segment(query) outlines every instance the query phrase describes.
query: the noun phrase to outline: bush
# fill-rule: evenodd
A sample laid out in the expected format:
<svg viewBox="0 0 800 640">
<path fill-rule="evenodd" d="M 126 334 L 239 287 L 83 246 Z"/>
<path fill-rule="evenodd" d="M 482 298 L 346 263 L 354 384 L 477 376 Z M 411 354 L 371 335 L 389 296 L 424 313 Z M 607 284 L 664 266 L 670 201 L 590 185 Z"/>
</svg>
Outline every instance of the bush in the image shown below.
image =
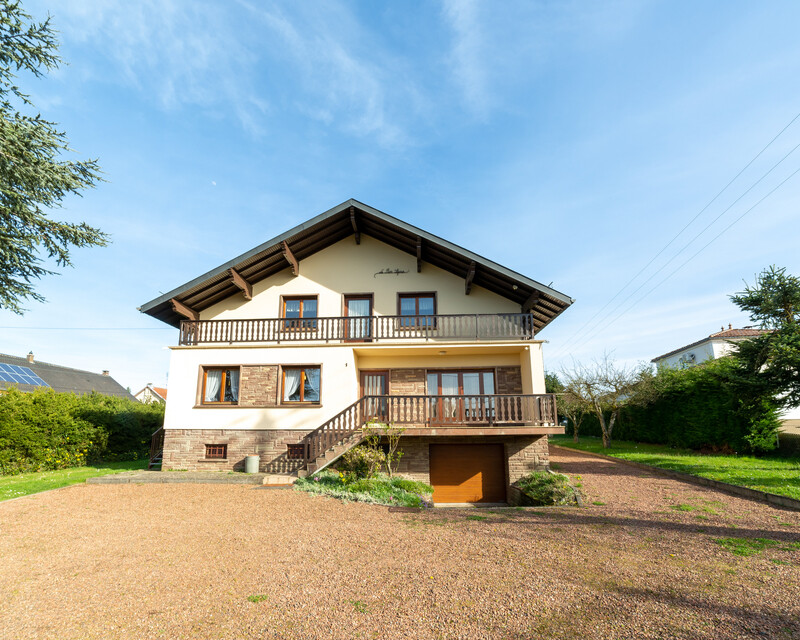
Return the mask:
<svg viewBox="0 0 800 640">
<path fill-rule="evenodd" d="M 84 465 L 90 461 L 101 459 L 135 459 L 147 454 L 151 434 L 163 424 L 163 404 L 145 405 L 134 400 L 93 394 L 78 396 L 72 393 L 57 393 L 50 389 L 38 389 L 31 393 L 23 393 L 12 387 L 0 395 L 0 474 L 11 474 L 32 471 L 59 469 Z"/>
<path fill-rule="evenodd" d="M 513 484 L 521 491 L 524 497 L 522 502 L 524 506 L 539 506 L 574 505 L 578 504 L 578 490 L 571 485 L 567 476 L 560 474 L 555 474 L 544 471 L 536 471 L 521 478 Z"/>
<path fill-rule="evenodd" d="M 382 450 L 360 445 L 352 448 L 342 455 L 341 459 L 336 465 L 338 470 L 343 474 L 346 481 L 351 482 L 360 479 L 371 478 L 376 475 L 386 460 L 385 454 Z"/>
</svg>

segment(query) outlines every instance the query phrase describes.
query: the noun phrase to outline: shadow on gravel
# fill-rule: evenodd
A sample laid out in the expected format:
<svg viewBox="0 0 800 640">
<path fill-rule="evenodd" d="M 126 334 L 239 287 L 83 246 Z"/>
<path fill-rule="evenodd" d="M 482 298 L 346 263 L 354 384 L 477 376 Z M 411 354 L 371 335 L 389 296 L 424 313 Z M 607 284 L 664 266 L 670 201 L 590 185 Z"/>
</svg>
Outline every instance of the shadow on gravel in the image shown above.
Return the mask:
<svg viewBox="0 0 800 640">
<path fill-rule="evenodd" d="M 716 628 L 721 637 L 730 637 L 728 633 L 735 633 L 735 638 L 758 637 L 799 637 L 795 634 L 800 631 L 800 622 L 797 617 L 778 610 L 765 608 L 760 609 L 744 606 L 727 605 L 718 600 L 693 598 L 681 595 L 673 590 L 669 591 L 662 589 L 646 589 L 622 586 L 612 587 L 619 595 L 631 597 L 636 601 L 648 600 L 667 605 L 672 609 L 691 610 L 701 612 L 708 618 L 712 616 L 724 616 L 728 618 L 725 630 Z"/>
<path fill-rule="evenodd" d="M 551 507 L 545 510 L 505 511 L 498 518 L 493 518 L 488 522 L 496 526 L 501 526 L 506 523 L 526 527 L 537 528 L 554 525 L 580 527 L 615 526 L 629 529 L 658 532 L 673 532 L 681 534 L 737 538 L 765 538 L 780 542 L 800 543 L 800 535 L 783 529 L 744 528 L 740 525 L 735 527 L 722 525 L 707 521 L 699 522 L 684 522 L 631 517 L 610 516 L 593 514 L 584 509 L 557 510 Z M 447 518 L 455 523 L 463 519 Z"/>
</svg>

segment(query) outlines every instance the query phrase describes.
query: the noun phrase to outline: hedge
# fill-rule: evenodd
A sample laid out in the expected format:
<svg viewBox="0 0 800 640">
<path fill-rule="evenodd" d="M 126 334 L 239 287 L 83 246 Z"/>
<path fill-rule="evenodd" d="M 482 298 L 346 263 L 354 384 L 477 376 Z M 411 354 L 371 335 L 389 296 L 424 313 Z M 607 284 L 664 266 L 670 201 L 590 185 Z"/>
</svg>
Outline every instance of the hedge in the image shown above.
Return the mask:
<svg viewBox="0 0 800 640">
<path fill-rule="evenodd" d="M 774 405 L 767 399 L 747 401 L 747 392 L 736 375 L 736 364 L 732 359 L 723 358 L 682 370 L 661 368 L 651 378 L 641 381 L 622 411 L 612 434 L 614 439 L 653 443 L 685 448 L 762 452 L 774 449 L 777 443 L 776 433 L 779 422 Z M 597 417 L 587 414 L 581 426 L 580 435 L 602 436 Z"/>
<path fill-rule="evenodd" d="M 0 475 L 31 471 L 48 470 L 80 466 L 96 460 L 136 459 L 147 454 L 152 433 L 163 425 L 164 405 L 160 403 L 144 404 L 131 399 L 106 396 L 95 393 L 79 396 L 72 393 L 57 393 L 50 389 L 39 389 L 31 393 L 22 393 L 14 387 L 0 394 Z"/>
</svg>

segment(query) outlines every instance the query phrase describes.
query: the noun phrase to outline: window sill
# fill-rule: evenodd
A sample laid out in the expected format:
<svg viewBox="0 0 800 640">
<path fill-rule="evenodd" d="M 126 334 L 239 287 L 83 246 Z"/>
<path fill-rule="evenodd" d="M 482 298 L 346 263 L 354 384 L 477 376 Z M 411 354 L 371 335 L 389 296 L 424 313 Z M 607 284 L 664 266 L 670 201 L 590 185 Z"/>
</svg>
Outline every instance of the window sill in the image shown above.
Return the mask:
<svg viewBox="0 0 800 640">
<path fill-rule="evenodd" d="M 226 403 L 208 404 L 200 403 L 202 404 L 197 404 L 192 408 L 199 409 L 217 409 L 236 408 L 242 406 L 237 403 Z"/>
<path fill-rule="evenodd" d="M 226 458 L 215 458 L 209 459 L 203 458 L 205 459 L 198 459 L 197 462 L 200 463 L 226 463 L 230 461 Z"/>
</svg>

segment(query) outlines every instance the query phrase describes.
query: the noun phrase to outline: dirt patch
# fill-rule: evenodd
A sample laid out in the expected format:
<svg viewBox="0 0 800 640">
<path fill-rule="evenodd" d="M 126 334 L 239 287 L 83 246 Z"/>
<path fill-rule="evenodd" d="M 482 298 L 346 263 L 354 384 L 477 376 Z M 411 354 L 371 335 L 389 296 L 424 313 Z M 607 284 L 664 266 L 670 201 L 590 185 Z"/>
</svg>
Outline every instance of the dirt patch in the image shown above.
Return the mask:
<svg viewBox="0 0 800 640">
<path fill-rule="evenodd" d="M 118 639 L 137 638 L 700 638 L 800 638 L 800 515 L 654 475 L 610 461 L 558 453 L 551 460 L 583 487 L 587 508 L 502 509 L 474 510 L 403 511 L 356 503 L 346 504 L 293 491 L 266 491 L 246 486 L 204 485 L 84 485 L 0 505 L 0 638 Z M 750 556 L 735 555 L 730 537 L 769 540 Z"/>
</svg>

